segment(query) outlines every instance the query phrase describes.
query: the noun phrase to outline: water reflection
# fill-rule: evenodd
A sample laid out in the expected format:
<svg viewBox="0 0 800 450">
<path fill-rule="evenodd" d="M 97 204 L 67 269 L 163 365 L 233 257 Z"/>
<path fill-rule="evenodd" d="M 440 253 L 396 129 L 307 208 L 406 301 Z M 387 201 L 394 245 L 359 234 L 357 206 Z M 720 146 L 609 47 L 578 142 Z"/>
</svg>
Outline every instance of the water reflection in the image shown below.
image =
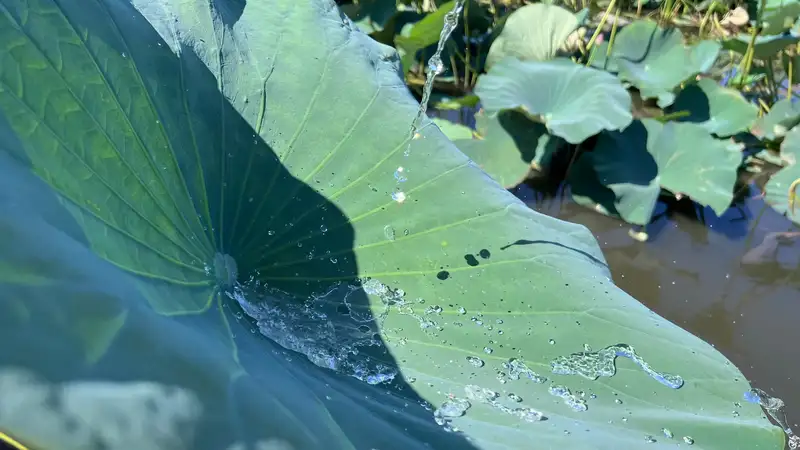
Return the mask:
<svg viewBox="0 0 800 450">
<path fill-rule="evenodd" d="M 522 185 L 514 192 L 532 208 L 542 213 L 587 226 L 601 245 L 616 284 L 659 314 L 712 344 L 739 367 L 752 384 L 785 401 L 788 425 L 796 430 L 800 421 L 800 349 L 796 343 L 800 343 L 800 269 L 800 228 L 764 204 L 755 191 L 740 206 L 730 209 L 719 218 L 711 211 L 686 202 L 660 201 L 655 220 L 647 229 L 651 239 L 647 242 L 637 242 L 628 235 L 630 226 L 572 203 L 562 190 L 550 197 Z"/>
</svg>

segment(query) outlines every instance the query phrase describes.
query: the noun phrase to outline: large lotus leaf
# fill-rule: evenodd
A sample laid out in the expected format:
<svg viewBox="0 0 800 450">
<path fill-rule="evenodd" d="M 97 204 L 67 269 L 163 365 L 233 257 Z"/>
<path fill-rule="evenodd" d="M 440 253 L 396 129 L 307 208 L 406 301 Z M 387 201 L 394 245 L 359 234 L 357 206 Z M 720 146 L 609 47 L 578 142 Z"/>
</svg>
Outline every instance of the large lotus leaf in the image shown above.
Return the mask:
<svg viewBox="0 0 800 450">
<path fill-rule="evenodd" d="M 630 95 L 613 75 L 577 64 L 565 59 L 549 61 L 523 61 L 509 57 L 496 64 L 490 72 L 480 77 L 475 90 L 487 112 L 492 114 L 502 110 L 519 108 L 531 115 L 539 116 L 551 134 L 561 137 L 574 145 L 603 130 L 617 130 L 626 127 L 632 120 Z"/>
<path fill-rule="evenodd" d="M 684 45 L 681 33 L 677 28 L 663 29 L 655 22 L 648 20 L 639 20 L 624 27 L 618 34 L 614 43 L 611 56 L 618 67 L 620 78 L 628 81 L 640 90 L 643 98 L 658 98 L 660 106 L 665 107 L 672 103 L 674 97 L 673 90 L 685 80 L 709 69 L 715 61 L 721 46 L 713 41 L 701 41 L 689 47 Z"/>
<path fill-rule="evenodd" d="M 764 59 L 775 56 L 789 46 L 800 42 L 800 37 L 788 33 L 779 35 L 757 36 L 753 46 L 753 53 L 755 58 L 760 59 Z M 751 35 L 744 33 L 722 40 L 722 46 L 724 49 L 731 50 L 740 54 L 744 55 L 749 47 L 752 40 Z"/>
<path fill-rule="evenodd" d="M 489 117 L 482 111 L 476 114 L 478 139 L 462 139 L 454 141 L 457 147 L 502 185 L 508 187 L 514 186 L 524 179 L 532 167 L 545 169 L 549 166 L 552 156 L 565 143 L 562 139 L 549 135 L 544 125 L 532 121 L 519 111 L 508 110 Z"/>
<path fill-rule="evenodd" d="M 733 418 L 731 408 L 750 384 L 717 350 L 656 315 L 614 286 L 596 243 L 585 228 L 535 213 L 477 168 L 427 120 L 412 141 L 408 128 L 419 107 L 403 85 L 397 54 L 361 33 L 329 0 L 230 0 L 0 0 L 0 276 L 0 364 L 5 372 L 0 379 L 0 429 L 35 449 L 140 448 L 157 449 L 296 448 L 300 449 L 527 448 L 534 441 L 543 448 L 640 448 L 646 435 L 658 436 L 650 448 L 672 448 L 670 439 L 659 437 L 662 428 L 693 437 L 698 449 L 781 448 L 783 432 L 769 424 L 756 405 L 744 405 Z M 586 394 L 587 411 L 575 411 L 547 392 L 558 385 Z M 106 341 L 115 336 L 97 361 L 87 361 L 86 340 Z M 526 378 L 520 360 L 557 383 L 552 385 Z M 651 368 L 649 372 L 615 353 L 632 356 L 630 349 L 616 343 L 630 344 Z M 9 393 L 30 392 L 8 412 Z M 86 317 L 107 320 L 107 326 L 77 326 Z M 685 383 L 677 390 L 677 380 L 653 371 L 681 374 Z M 539 416 L 526 408 L 537 408 L 549 420 L 528 424 Z M 505 397 L 496 399 L 473 386 L 492 389 Z M 588 343 L 600 352 L 575 355 Z M 392 175 L 407 167 L 405 183 Z M 522 403 L 505 403 L 511 391 Z"/>
<path fill-rule="evenodd" d="M 687 194 L 696 201 L 711 207 L 720 215 L 730 204 L 741 158 L 739 146 L 728 141 L 713 138 L 703 126 L 698 124 L 669 122 L 665 125 L 651 118 L 634 122 L 622 132 L 601 134 L 593 151 L 580 157 L 592 166 L 599 182 L 615 194 L 613 208 L 622 218 L 631 223 L 643 225 L 650 221 L 661 187 L 673 192 Z M 601 190 L 595 202 L 611 210 Z"/>
<path fill-rule="evenodd" d="M 673 105 L 667 111 L 671 113 L 685 112 L 689 115 L 681 117 L 677 121 L 699 123 L 710 133 L 720 136 L 730 136 L 747 130 L 758 117 L 758 108 L 743 97 L 739 91 L 719 86 L 714 80 L 705 78 L 694 84 L 690 84 L 680 91 Z"/>
<path fill-rule="evenodd" d="M 768 113 L 757 120 L 752 127 L 751 133 L 760 138 L 774 140 L 783 137 L 788 131 L 792 129 L 800 123 L 800 104 L 793 102 L 790 99 L 786 98 L 780 100 L 773 105 Z"/>
<path fill-rule="evenodd" d="M 500 33 L 491 45 L 486 61 L 486 68 L 490 69 L 495 64 L 507 57 L 514 57 L 524 61 L 542 61 L 554 58 L 565 43 L 568 36 L 579 27 L 579 18 L 571 12 L 559 6 L 541 3 L 535 3 L 521 7 L 509 15 Z"/>
</svg>

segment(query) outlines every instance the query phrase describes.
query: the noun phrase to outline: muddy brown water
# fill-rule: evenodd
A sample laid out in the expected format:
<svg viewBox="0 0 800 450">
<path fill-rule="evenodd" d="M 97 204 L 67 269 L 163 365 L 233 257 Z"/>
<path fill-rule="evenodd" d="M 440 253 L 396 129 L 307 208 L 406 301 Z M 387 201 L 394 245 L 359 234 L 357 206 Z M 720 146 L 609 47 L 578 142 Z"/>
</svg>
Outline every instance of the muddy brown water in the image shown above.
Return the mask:
<svg viewBox="0 0 800 450">
<path fill-rule="evenodd" d="M 744 204 L 731 208 L 719 218 L 711 210 L 685 203 L 676 206 L 660 202 L 654 222 L 648 228 L 649 242 L 638 242 L 627 235 L 632 226 L 573 203 L 568 193 L 545 195 L 523 185 L 512 191 L 533 209 L 544 214 L 586 226 L 598 241 L 618 286 L 660 315 L 708 342 L 736 364 L 753 385 L 785 401 L 787 420 L 796 433 L 800 430 L 800 269 L 800 228 L 767 206 L 753 189 Z"/>
</svg>

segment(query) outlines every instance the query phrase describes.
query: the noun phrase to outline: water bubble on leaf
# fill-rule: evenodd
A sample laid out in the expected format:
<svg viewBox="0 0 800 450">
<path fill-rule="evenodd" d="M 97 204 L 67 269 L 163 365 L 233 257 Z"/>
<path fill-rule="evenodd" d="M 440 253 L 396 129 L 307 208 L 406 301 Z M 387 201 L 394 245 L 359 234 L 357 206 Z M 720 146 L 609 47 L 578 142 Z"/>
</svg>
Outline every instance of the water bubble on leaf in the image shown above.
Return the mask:
<svg viewBox="0 0 800 450">
<path fill-rule="evenodd" d="M 555 344 L 555 340 L 553 339 L 549 339 L 548 343 L 551 345 L 554 345 Z"/>
<path fill-rule="evenodd" d="M 514 393 L 510 393 L 506 396 L 512 401 L 517 402 L 521 402 L 522 400 L 522 398 L 516 394 Z"/>
<path fill-rule="evenodd" d="M 441 314 L 443 310 L 441 306 L 435 305 L 431 305 L 433 306 L 429 306 L 425 311 L 425 314 Z"/>
<path fill-rule="evenodd" d="M 530 369 L 522 360 L 516 358 L 512 358 L 502 364 L 502 367 L 508 371 L 508 377 L 512 380 L 517 380 L 524 376 L 528 378 L 535 383 L 541 384 L 546 382 L 547 378 Z"/>
<path fill-rule="evenodd" d="M 623 403 L 621 399 L 615 399 L 615 403 L 620 404 L 622 404 Z"/>
<path fill-rule="evenodd" d="M 615 344 L 596 352 L 581 352 L 559 357 L 550 362 L 552 373 L 564 375 L 579 375 L 590 380 L 595 380 L 601 376 L 611 377 L 616 373 L 615 358 L 620 356 L 629 358 L 652 378 L 664 385 L 677 390 L 684 385 L 684 380 L 680 376 L 653 370 L 647 362 L 640 356 L 636 352 L 632 346 L 625 344 Z"/>
<path fill-rule="evenodd" d="M 542 421 L 544 417 L 542 413 L 532 408 L 517 408 L 513 410 L 513 414 L 528 422 L 532 423 Z"/>
<path fill-rule="evenodd" d="M 569 389 L 561 385 L 551 385 L 548 390 L 550 394 L 561 398 L 567 406 L 576 411 L 582 412 L 588 409 L 586 402 L 582 399 L 572 394 Z"/>
<path fill-rule="evenodd" d="M 688 436 L 684 436 L 683 439 L 684 442 L 688 445 L 692 445 L 694 444 L 694 440 L 692 437 Z"/>
<path fill-rule="evenodd" d="M 275 235 L 275 231 L 273 230 L 268 230 L 267 234 L 270 236 L 271 236 Z"/>
<path fill-rule="evenodd" d="M 466 314 L 467 311 L 466 310 L 464 307 L 459 307 L 458 309 L 458 313 L 462 315 Z"/>
<path fill-rule="evenodd" d="M 485 363 L 484 362 L 481 358 L 476 357 L 472 356 L 467 356 L 466 359 L 469 363 L 471 365 L 478 368 L 483 367 Z"/>
<path fill-rule="evenodd" d="M 396 191 L 391 194 L 391 197 L 395 202 L 403 204 L 407 198 L 406 194 L 404 192 L 400 191 Z"/>
<path fill-rule="evenodd" d="M 475 385 L 466 385 L 465 388 L 465 394 L 469 400 L 489 403 L 494 401 L 499 395 L 498 393 L 490 389 L 485 388 Z"/>
<path fill-rule="evenodd" d="M 662 433 L 668 438 L 672 439 L 674 436 L 674 435 L 670 429 L 666 428 L 662 428 Z"/>
<path fill-rule="evenodd" d="M 489 347 L 484 347 L 483 351 L 487 354 L 491 354 L 493 351 L 493 349 Z"/>
<path fill-rule="evenodd" d="M 645 442 L 650 443 L 655 443 L 657 442 L 655 438 L 653 436 L 649 435 L 648 435 L 646 436 L 645 437 Z"/>
<path fill-rule="evenodd" d="M 323 225 L 320 226 L 320 230 L 323 234 L 327 232 L 328 230 L 327 226 L 323 224 Z"/>
<path fill-rule="evenodd" d="M 394 228 L 390 225 L 386 225 L 383 230 L 384 234 L 384 235 L 387 240 L 394 241 L 396 237 L 396 234 Z"/>
<path fill-rule="evenodd" d="M 471 406 L 470 402 L 465 399 L 454 398 L 446 401 L 438 408 L 434 412 L 434 418 L 446 420 L 463 416 Z"/>
</svg>

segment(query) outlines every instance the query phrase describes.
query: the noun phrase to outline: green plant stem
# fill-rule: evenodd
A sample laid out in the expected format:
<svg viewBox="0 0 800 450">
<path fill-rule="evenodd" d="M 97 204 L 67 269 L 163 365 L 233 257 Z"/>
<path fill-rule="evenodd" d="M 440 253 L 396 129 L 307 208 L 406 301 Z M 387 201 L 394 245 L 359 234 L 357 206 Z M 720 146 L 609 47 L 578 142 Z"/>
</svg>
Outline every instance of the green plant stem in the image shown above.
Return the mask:
<svg viewBox="0 0 800 450">
<path fill-rule="evenodd" d="M 611 12 L 615 6 L 617 0 L 611 0 L 602 17 L 600 22 L 594 32 L 588 43 L 586 49 L 588 53 L 590 51 L 601 32 Z"/>
</svg>

